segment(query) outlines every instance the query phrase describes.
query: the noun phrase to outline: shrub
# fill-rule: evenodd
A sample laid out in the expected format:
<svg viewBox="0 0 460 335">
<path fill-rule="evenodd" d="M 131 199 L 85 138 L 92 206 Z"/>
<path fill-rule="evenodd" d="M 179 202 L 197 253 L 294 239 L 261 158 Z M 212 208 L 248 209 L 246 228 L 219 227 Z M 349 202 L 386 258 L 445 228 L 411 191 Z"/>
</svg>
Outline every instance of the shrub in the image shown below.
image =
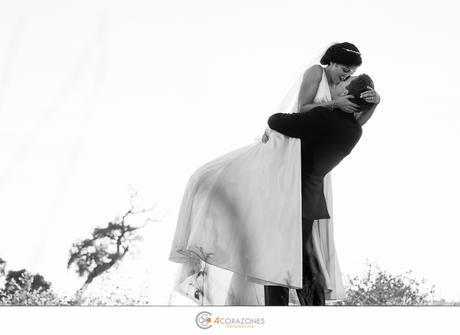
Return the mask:
<svg viewBox="0 0 460 335">
<path fill-rule="evenodd" d="M 6 278 L 4 287 L 0 289 L 0 305 L 19 305 L 23 306 L 40 305 L 68 305 L 69 301 L 65 298 L 61 297 L 54 293 L 49 283 L 45 281 L 41 275 L 33 275 L 24 269 L 20 271 L 10 271 Z"/>
<path fill-rule="evenodd" d="M 428 287 L 425 279 L 418 280 L 411 275 L 412 271 L 409 270 L 402 274 L 393 275 L 381 269 L 377 266 L 367 262 L 367 269 L 363 276 L 348 277 L 346 283 L 346 298 L 342 301 L 334 304 L 337 305 L 424 305 L 432 304 L 434 300 L 435 286 Z"/>
</svg>

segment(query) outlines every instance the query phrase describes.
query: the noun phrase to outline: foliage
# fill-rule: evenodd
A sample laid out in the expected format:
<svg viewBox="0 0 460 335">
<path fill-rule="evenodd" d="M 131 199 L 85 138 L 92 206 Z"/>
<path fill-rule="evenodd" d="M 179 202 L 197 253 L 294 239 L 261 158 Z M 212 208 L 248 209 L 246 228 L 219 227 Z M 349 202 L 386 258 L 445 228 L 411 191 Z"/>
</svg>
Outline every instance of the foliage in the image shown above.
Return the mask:
<svg viewBox="0 0 460 335">
<path fill-rule="evenodd" d="M 109 223 L 104 227 L 98 227 L 93 230 L 91 237 L 77 242 L 73 244 L 69 253 L 67 268 L 75 266 L 77 274 L 82 277 L 86 277 L 83 286 L 71 297 L 57 295 L 52 289 L 52 285 L 39 274 L 34 275 L 24 269 L 17 271 L 10 271 L 6 274 L 6 262 L 0 257 L 0 305 L 139 305 L 148 303 L 148 299 L 140 293 L 129 290 L 120 290 L 118 286 L 109 285 L 108 274 L 110 269 L 116 269 L 129 250 L 133 249 L 133 242 L 142 238 L 138 231 L 151 221 L 158 221 L 148 218 L 141 227 L 132 226 L 126 222 L 131 215 L 145 213 L 153 209 L 153 208 L 134 211 L 133 198 L 137 195 L 135 193 L 130 195 L 131 208 L 122 216 Z M 97 288 L 94 294 L 84 294 L 95 278 L 105 278 L 103 289 Z"/>
<path fill-rule="evenodd" d="M 126 223 L 128 216 L 134 214 L 143 213 L 149 210 L 134 211 L 131 197 L 131 208 L 120 218 L 108 223 L 106 227 L 94 229 L 91 237 L 74 243 L 69 253 L 69 258 L 67 266 L 69 269 L 72 265 L 76 265 L 76 271 L 79 276 L 86 276 L 85 287 L 89 284 L 97 277 L 109 270 L 116 264 L 121 261 L 128 251 L 133 241 L 141 238 L 141 236 L 136 234 L 137 230 L 143 227 L 135 227 Z M 144 225 L 148 222 L 154 220 L 148 219 Z"/>
<path fill-rule="evenodd" d="M 433 304 L 433 298 L 435 291 L 435 286 L 427 287 L 425 279 L 418 280 L 411 275 L 412 271 L 408 271 L 402 274 L 393 275 L 381 269 L 377 266 L 367 262 L 367 269 L 363 276 L 348 277 L 348 281 L 346 287 L 346 298 L 336 305 L 418 305 L 424 305 Z"/>
<path fill-rule="evenodd" d="M 14 291 L 18 289 L 25 288 L 26 285 L 30 285 L 30 291 L 47 291 L 50 287 L 51 284 L 44 279 L 44 277 L 39 274 L 32 275 L 24 269 L 17 271 L 9 271 L 5 279 L 5 291 Z"/>
<path fill-rule="evenodd" d="M 3 285 L 0 285 L 0 305 L 43 306 L 49 305 L 60 306 L 66 305 L 89 306 L 110 306 L 147 305 L 151 302 L 145 294 L 146 290 L 142 287 L 136 287 L 137 291 L 133 288 L 120 286 L 119 280 L 113 281 L 113 272 L 107 272 L 102 275 L 91 286 L 86 292 L 86 286 L 72 297 L 60 296 L 54 292 L 51 284 L 38 274 L 32 274 L 25 270 L 11 271 L 6 274 L 0 270 L 0 284 L 3 279 Z M 418 280 L 410 276 L 411 270 L 404 274 L 392 275 L 374 265 L 368 263 L 367 271 L 362 276 L 348 277 L 346 288 L 346 298 L 342 301 L 326 303 L 330 305 L 351 305 L 355 306 L 384 305 L 457 305 L 460 303 L 448 302 L 444 300 L 434 301 L 430 298 L 434 293 L 434 286 L 427 288 L 424 280 Z M 290 290 L 290 305 L 298 305 L 298 301 L 294 290 Z M 36 285 L 37 278 L 50 285 Z M 9 274 L 10 280 L 6 280 Z"/>
<path fill-rule="evenodd" d="M 79 276 L 86 276 L 86 284 L 92 283 L 93 279 L 108 270 L 125 256 L 129 249 L 129 238 L 131 233 L 137 229 L 122 223 L 117 223 L 109 222 L 107 227 L 103 228 L 95 228 L 92 234 L 92 237 L 73 244 L 67 266 L 69 268 L 75 263 Z"/>
<path fill-rule="evenodd" d="M 428 287 L 425 279 L 418 280 L 411 275 L 412 271 L 408 271 L 402 274 L 393 275 L 373 264 L 368 261 L 366 264 L 367 267 L 363 275 L 351 277 L 347 276 L 345 283 L 345 300 L 327 301 L 326 305 L 344 306 L 342 305 L 359 306 L 392 305 L 458 305 L 458 303 L 442 300 L 434 300 L 435 286 Z M 290 290 L 289 305 L 300 305 L 295 290 Z"/>
<path fill-rule="evenodd" d="M 72 304 L 83 306 L 118 306 L 147 305 L 150 303 L 150 299 L 146 295 L 147 289 L 142 285 L 136 285 L 136 287 L 131 287 L 129 283 L 133 283 L 132 278 L 120 277 L 118 273 L 116 275 L 111 271 L 100 276 L 86 289 L 82 290 L 82 294 L 74 296 Z"/>
<path fill-rule="evenodd" d="M 5 277 L 4 273 L 0 273 L 0 277 L 2 277 L 4 284 L 2 288 L 0 288 L 0 305 L 19 305 L 23 306 L 38 305 L 67 305 L 68 301 L 64 298 L 60 297 L 52 291 L 50 283 L 44 280 L 43 276 L 36 274 L 34 275 L 24 269 L 19 271 L 9 271 Z"/>
<path fill-rule="evenodd" d="M 100 291 L 95 294 L 82 295 L 78 294 L 71 297 L 63 296 L 59 296 L 50 288 L 46 290 L 36 290 L 32 289 L 33 277 L 30 273 L 24 272 L 16 289 L 0 289 L 0 305 L 21 306 L 116 306 L 139 305 L 145 305 L 150 303 L 147 298 L 140 295 L 137 296 L 128 291 L 120 290 L 116 287 L 109 286 L 102 292 Z"/>
</svg>

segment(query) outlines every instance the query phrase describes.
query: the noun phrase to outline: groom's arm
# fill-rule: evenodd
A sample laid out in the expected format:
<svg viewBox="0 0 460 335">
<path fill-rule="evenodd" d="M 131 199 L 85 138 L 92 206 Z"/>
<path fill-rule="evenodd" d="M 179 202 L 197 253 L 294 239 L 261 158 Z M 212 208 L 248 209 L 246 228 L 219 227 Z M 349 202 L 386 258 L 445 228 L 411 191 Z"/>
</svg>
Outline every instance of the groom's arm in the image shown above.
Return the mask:
<svg viewBox="0 0 460 335">
<path fill-rule="evenodd" d="M 270 128 L 283 134 L 289 137 L 302 138 L 310 133 L 310 129 L 313 125 L 313 119 L 314 115 L 308 112 L 304 113 L 277 113 L 272 115 L 268 120 L 268 124 Z"/>
</svg>

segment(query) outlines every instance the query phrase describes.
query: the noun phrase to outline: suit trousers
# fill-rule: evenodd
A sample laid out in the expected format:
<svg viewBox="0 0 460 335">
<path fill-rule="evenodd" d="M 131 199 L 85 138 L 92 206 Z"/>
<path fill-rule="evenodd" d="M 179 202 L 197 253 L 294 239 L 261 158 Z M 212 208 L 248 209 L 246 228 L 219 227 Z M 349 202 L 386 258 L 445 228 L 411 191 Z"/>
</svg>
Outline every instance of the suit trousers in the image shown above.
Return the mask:
<svg viewBox="0 0 460 335">
<path fill-rule="evenodd" d="M 302 273 L 303 289 L 296 289 L 297 296 L 301 305 L 310 306 L 318 306 L 325 305 L 325 295 L 324 291 L 325 285 L 325 281 L 320 269 L 319 264 L 315 256 L 312 238 L 312 227 L 314 220 L 310 219 L 302 219 L 302 261 Z M 285 306 L 289 305 L 289 288 L 281 286 L 269 285 L 264 285 L 265 306 Z"/>
</svg>

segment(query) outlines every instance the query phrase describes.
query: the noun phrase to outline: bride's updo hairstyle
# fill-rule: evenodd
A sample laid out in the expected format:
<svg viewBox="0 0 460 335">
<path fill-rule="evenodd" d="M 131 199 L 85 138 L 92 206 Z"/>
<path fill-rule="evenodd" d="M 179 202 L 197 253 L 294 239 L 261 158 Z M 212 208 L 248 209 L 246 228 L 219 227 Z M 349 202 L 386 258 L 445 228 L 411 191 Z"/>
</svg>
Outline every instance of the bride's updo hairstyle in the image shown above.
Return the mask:
<svg viewBox="0 0 460 335">
<path fill-rule="evenodd" d="M 334 44 L 327 49 L 325 53 L 322 57 L 320 61 L 321 65 L 328 65 L 332 62 L 348 66 L 360 66 L 362 63 L 361 54 L 358 49 L 354 44 L 346 42 Z"/>
<path fill-rule="evenodd" d="M 350 99 L 350 101 L 360 106 L 361 111 L 365 111 L 369 109 L 373 104 L 365 101 L 365 100 L 359 97 L 361 93 L 369 90 L 368 86 L 374 89 L 374 84 L 371 78 L 366 74 L 361 74 L 361 75 L 354 77 L 347 86 L 346 88 L 349 94 L 353 95 L 354 97 Z"/>
</svg>

